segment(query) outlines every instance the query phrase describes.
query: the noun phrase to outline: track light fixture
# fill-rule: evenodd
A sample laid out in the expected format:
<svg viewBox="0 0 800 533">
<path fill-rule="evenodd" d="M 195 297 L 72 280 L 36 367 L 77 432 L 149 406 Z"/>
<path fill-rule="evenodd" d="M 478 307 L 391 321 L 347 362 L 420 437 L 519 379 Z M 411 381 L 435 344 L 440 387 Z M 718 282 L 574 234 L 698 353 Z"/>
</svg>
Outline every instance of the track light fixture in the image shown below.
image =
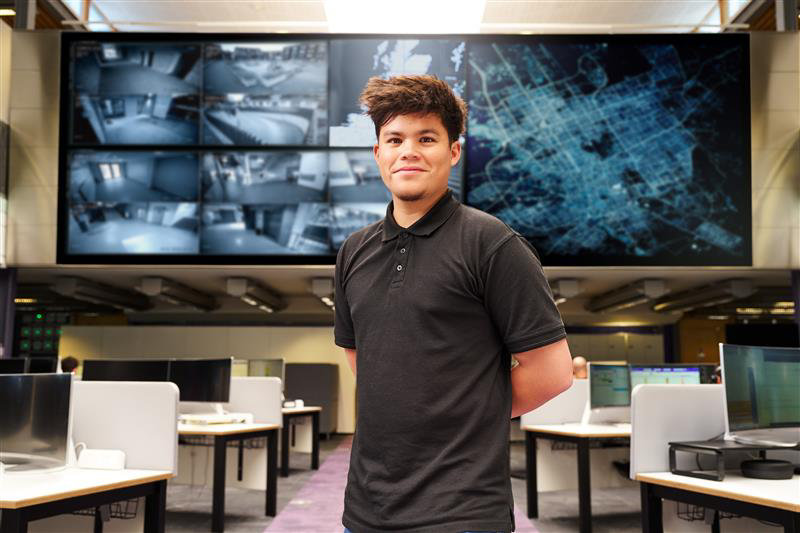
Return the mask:
<svg viewBox="0 0 800 533">
<path fill-rule="evenodd" d="M 199 291 L 175 281 L 161 277 L 143 277 L 136 289 L 145 295 L 157 298 L 175 305 L 188 306 L 203 311 L 211 311 L 219 307 L 213 296 Z"/>
<path fill-rule="evenodd" d="M 550 283 L 551 291 L 556 304 L 559 305 L 565 302 L 569 299 L 579 295 L 582 291 L 580 284 L 580 279 L 564 278 L 562 279 L 555 280 Z"/>
<path fill-rule="evenodd" d="M 669 294 L 657 300 L 652 307 L 653 311 L 664 313 L 679 313 L 697 308 L 708 307 L 725 303 L 750 296 L 756 292 L 751 279 L 731 279 L 707 285 L 693 288 L 680 292 Z"/>
<path fill-rule="evenodd" d="M 226 279 L 226 292 L 231 296 L 237 297 L 246 303 L 268 313 L 273 313 L 286 308 L 287 304 L 281 295 L 256 283 L 248 278 L 238 277 L 232 277 Z"/>
<path fill-rule="evenodd" d="M 311 281 L 310 292 L 312 293 L 320 299 L 322 303 L 332 310 L 335 310 L 333 278 L 313 278 Z"/>
<path fill-rule="evenodd" d="M 666 288 L 664 280 L 660 279 L 643 279 L 591 298 L 587 303 L 585 307 L 588 311 L 597 313 L 598 312 L 617 311 L 639 305 L 661 296 L 666 292 Z"/>
<path fill-rule="evenodd" d="M 115 287 L 78 277 L 67 276 L 57 278 L 56 283 L 52 285 L 52 290 L 61 295 L 85 301 L 131 311 L 144 311 L 150 309 L 152 305 L 148 297 L 135 291 Z"/>
</svg>

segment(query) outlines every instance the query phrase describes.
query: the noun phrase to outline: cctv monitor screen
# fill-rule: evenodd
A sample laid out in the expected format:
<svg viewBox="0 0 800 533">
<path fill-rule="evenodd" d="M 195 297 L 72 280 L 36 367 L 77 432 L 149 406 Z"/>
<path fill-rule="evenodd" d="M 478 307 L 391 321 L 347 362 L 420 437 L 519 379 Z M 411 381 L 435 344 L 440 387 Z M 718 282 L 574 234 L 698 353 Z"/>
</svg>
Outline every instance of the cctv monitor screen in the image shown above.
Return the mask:
<svg viewBox="0 0 800 533">
<path fill-rule="evenodd" d="M 71 381 L 71 374 L 26 374 L 24 375 L 0 375 L 0 418 L 0 459 L 5 473 L 22 472 L 63 467 L 66 463 L 69 420 Z"/>
<path fill-rule="evenodd" d="M 27 370 L 26 358 L 0 358 L 0 374 L 18 374 L 25 373 Z"/>
<path fill-rule="evenodd" d="M 28 373 L 53 373 L 57 372 L 57 359 L 54 357 L 28 357 Z"/>
<path fill-rule="evenodd" d="M 630 405 L 630 386 L 628 364 L 613 364 L 589 363 L 590 402 L 591 408 L 612 407 L 622 407 Z"/>
<path fill-rule="evenodd" d="M 742 346 L 721 344 L 721 354 L 726 405 L 729 431 L 733 432 L 743 430 L 800 427 L 800 348 L 787 348 Z"/>
<path fill-rule="evenodd" d="M 224 359 L 174 359 L 170 360 L 169 380 L 177 385 L 180 391 L 180 401 L 203 402 L 229 402 L 231 374 L 232 370 L 232 357 Z"/>
<path fill-rule="evenodd" d="M 659 365 L 651 366 L 631 365 L 630 370 L 630 381 L 631 391 L 636 385 L 643 384 L 702 384 L 701 371 L 700 366 L 681 366 Z"/>
<path fill-rule="evenodd" d="M 163 359 L 155 360 L 91 359 L 83 360 L 82 380 L 89 381 L 168 381 L 169 373 L 169 360 Z"/>
<path fill-rule="evenodd" d="M 129 33 L 90 34 L 64 31 L 61 46 L 58 263 L 95 264 L 333 264 L 338 250 L 351 233 L 384 218 L 390 197 L 372 155 L 376 129 L 358 99 L 368 78 L 432 74 L 447 83 L 469 108 L 459 163 L 451 169 L 448 185 L 460 201 L 498 217 L 531 242 L 547 266 L 745 266 L 751 264 L 751 221 L 741 213 L 751 213 L 749 43 L 747 34 L 692 35 L 463 35 L 416 37 L 405 35 Z"/>
</svg>

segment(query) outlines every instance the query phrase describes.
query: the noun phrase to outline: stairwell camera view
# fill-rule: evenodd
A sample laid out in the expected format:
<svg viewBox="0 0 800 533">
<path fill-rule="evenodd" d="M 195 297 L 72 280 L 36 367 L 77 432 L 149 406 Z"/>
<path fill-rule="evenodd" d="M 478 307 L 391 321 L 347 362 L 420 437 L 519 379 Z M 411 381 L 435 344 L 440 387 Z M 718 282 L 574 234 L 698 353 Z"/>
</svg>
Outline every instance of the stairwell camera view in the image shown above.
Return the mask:
<svg viewBox="0 0 800 533">
<path fill-rule="evenodd" d="M 71 206 L 69 216 L 69 235 L 68 252 L 75 254 L 194 254 L 198 252 L 198 203 L 176 203 L 152 202 L 150 203 L 86 203 Z"/>
<path fill-rule="evenodd" d="M 321 40 L 296 43 L 243 43 L 209 44 L 205 46 L 205 97 L 203 103 L 204 142 L 208 144 L 251 145 L 327 145 L 327 43 Z"/>
<path fill-rule="evenodd" d="M 69 198 L 71 206 L 83 203 L 150 202 L 193 202 L 198 200 L 198 163 L 196 153 L 146 152 L 87 152 L 74 152 L 70 158 L 69 177 Z"/>
<path fill-rule="evenodd" d="M 178 45 L 95 43 L 80 43 L 73 48 L 74 64 L 72 75 L 74 95 L 73 110 L 73 142 L 81 144 L 194 144 L 198 141 L 199 97 L 202 65 L 199 45 Z"/>
</svg>

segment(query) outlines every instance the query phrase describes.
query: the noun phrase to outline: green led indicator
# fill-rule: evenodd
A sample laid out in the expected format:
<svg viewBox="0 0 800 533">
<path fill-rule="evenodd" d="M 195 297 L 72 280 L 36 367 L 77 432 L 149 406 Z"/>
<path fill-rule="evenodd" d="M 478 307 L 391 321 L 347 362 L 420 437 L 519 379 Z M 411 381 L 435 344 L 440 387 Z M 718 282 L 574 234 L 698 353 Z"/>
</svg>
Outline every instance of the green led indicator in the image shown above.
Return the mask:
<svg viewBox="0 0 800 533">
<path fill-rule="evenodd" d="M 29 350 L 30 348 L 30 342 L 28 341 L 22 341 L 20 344 L 20 346 L 22 350 Z"/>
<path fill-rule="evenodd" d="M 42 329 L 39 328 L 35 328 L 33 331 L 33 335 L 36 336 L 41 336 L 42 334 Z"/>
<path fill-rule="evenodd" d="M 41 320 L 43 318 L 43 314 L 39 313 L 36 314 L 36 319 L 39 320 Z"/>
<path fill-rule="evenodd" d="M 53 345 L 52 342 L 48 341 L 47 340 L 44 344 L 44 349 L 48 351 L 50 351 L 53 349 Z"/>
<path fill-rule="evenodd" d="M 21 336 L 26 337 L 30 336 L 31 332 L 30 328 L 24 327 L 25 328 L 21 328 Z"/>
<path fill-rule="evenodd" d="M 52 336 L 53 334 L 53 330 L 51 328 L 47 328 L 46 330 L 45 328 L 45 336 Z"/>
</svg>

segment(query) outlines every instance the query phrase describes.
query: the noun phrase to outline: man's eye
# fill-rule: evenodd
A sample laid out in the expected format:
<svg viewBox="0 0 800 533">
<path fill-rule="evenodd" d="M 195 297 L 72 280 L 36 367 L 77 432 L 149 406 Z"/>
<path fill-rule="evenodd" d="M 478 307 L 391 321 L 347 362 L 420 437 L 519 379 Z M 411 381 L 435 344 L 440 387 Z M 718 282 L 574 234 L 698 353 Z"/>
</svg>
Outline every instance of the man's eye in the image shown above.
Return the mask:
<svg viewBox="0 0 800 533">
<path fill-rule="evenodd" d="M 399 143 L 402 141 L 398 138 L 391 138 L 386 141 L 388 143 Z"/>
<path fill-rule="evenodd" d="M 435 139 L 431 137 L 429 137 L 425 136 L 427 137 L 422 137 L 420 140 L 423 142 L 435 142 Z"/>
</svg>

